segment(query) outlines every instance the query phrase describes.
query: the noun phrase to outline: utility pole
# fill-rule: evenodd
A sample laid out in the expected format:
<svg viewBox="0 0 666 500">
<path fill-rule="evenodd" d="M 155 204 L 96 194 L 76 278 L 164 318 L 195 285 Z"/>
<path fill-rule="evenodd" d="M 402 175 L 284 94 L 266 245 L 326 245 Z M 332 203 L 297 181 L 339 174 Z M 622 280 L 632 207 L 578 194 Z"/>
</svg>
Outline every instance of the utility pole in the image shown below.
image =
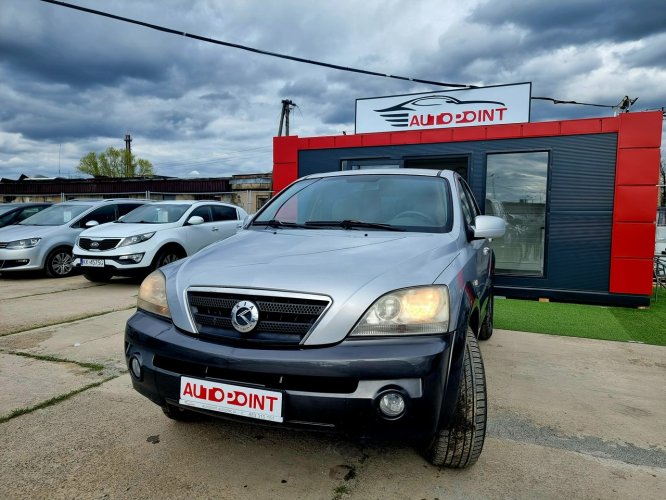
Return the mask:
<svg viewBox="0 0 666 500">
<path fill-rule="evenodd" d="M 297 105 L 290 100 L 286 99 L 281 101 L 282 103 L 282 108 L 279 127 L 278 136 L 282 136 L 283 124 L 285 124 L 285 135 L 289 137 L 289 117 L 290 111 Z"/>
<path fill-rule="evenodd" d="M 126 134 L 125 137 L 126 161 L 125 159 L 126 165 L 126 177 L 130 177 L 131 165 L 131 144 L 132 140 L 130 134 Z"/>
</svg>

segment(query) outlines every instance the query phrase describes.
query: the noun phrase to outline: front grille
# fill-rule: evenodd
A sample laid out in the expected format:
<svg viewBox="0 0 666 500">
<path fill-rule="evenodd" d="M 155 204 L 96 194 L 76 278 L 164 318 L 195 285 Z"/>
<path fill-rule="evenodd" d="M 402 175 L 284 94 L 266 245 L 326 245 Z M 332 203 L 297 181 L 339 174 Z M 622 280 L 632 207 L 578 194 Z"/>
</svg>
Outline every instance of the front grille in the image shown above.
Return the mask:
<svg viewBox="0 0 666 500">
<path fill-rule="evenodd" d="M 7 247 L 8 243 L 9 242 L 0 242 L 0 249 L 5 248 Z"/>
<path fill-rule="evenodd" d="M 231 342 L 253 344 L 258 343 L 279 346 L 298 345 L 308 333 L 330 303 L 328 298 L 315 299 L 290 296 L 272 296 L 247 293 L 225 293 L 189 291 L 188 296 L 189 307 L 199 335 Z M 256 303 L 259 313 L 259 322 L 251 332 L 242 333 L 233 328 L 231 320 L 231 310 L 239 301 L 248 300 Z"/>
<path fill-rule="evenodd" d="M 79 246 L 86 250 L 96 251 L 100 251 L 109 250 L 115 248 L 121 240 L 120 238 L 105 239 L 99 240 L 95 240 L 88 238 L 83 237 L 79 239 Z M 93 245 L 93 242 L 98 245 L 96 246 Z"/>
<path fill-rule="evenodd" d="M 307 392 L 327 393 L 350 394 L 355 392 L 358 387 L 359 380 L 355 378 L 314 376 L 310 375 L 294 375 L 275 373 L 252 372 L 218 367 L 179 360 L 163 356 L 156 355 L 153 360 L 154 366 L 183 375 L 201 378 L 225 380 L 232 383 L 234 382 L 261 386 L 267 389 L 300 391 Z"/>
</svg>

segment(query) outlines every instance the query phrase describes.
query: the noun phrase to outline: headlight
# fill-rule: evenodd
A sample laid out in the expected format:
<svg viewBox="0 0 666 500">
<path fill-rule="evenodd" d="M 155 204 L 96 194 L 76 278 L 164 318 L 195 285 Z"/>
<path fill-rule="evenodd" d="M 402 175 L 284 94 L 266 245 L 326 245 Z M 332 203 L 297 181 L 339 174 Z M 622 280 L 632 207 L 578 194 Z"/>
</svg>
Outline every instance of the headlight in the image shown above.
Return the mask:
<svg viewBox="0 0 666 500">
<path fill-rule="evenodd" d="M 350 336 L 377 336 L 434 334 L 448 331 L 449 317 L 449 295 L 447 286 L 429 286 L 393 291 L 379 298 L 368 310 L 352 331 Z"/>
<path fill-rule="evenodd" d="M 6 248 L 9 249 L 23 249 L 32 248 L 36 246 L 41 240 L 41 238 L 30 238 L 8 242 Z"/>
<path fill-rule="evenodd" d="M 145 241 L 151 238 L 156 232 L 146 233 L 132 236 L 124 238 L 121 241 L 118 245 L 118 247 L 122 247 L 126 246 L 140 243 Z"/>
<path fill-rule="evenodd" d="M 171 318 L 166 296 L 166 280 L 164 274 L 157 269 L 144 279 L 139 289 L 137 303 L 137 308 L 168 318 Z"/>
</svg>

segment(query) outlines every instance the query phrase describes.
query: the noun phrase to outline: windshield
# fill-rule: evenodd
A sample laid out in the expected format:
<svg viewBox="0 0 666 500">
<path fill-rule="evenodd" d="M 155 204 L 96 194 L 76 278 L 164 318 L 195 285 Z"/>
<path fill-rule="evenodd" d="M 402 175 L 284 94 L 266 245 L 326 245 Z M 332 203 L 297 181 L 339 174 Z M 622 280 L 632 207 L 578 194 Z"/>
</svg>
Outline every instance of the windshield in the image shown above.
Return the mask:
<svg viewBox="0 0 666 500">
<path fill-rule="evenodd" d="M 75 218 L 92 207 L 92 205 L 72 204 L 59 204 L 50 207 L 26 219 L 18 224 L 22 225 L 51 226 L 58 226 L 66 224 L 70 222 Z"/>
<path fill-rule="evenodd" d="M 18 207 L 16 206 L 18 205 L 10 205 L 4 204 L 6 205 L 0 205 L 0 215 L 8 212 Z"/>
<path fill-rule="evenodd" d="M 191 206 L 187 204 L 146 204 L 132 211 L 123 217 L 118 223 L 134 223 L 157 224 L 173 223 L 179 220 Z"/>
<path fill-rule="evenodd" d="M 451 230 L 452 221 L 451 198 L 448 182 L 443 178 L 412 175 L 390 175 L 364 174 L 305 180 L 294 184 L 275 199 L 251 222 L 253 226 L 354 229 L 394 230 L 428 232 L 447 232 Z"/>
</svg>

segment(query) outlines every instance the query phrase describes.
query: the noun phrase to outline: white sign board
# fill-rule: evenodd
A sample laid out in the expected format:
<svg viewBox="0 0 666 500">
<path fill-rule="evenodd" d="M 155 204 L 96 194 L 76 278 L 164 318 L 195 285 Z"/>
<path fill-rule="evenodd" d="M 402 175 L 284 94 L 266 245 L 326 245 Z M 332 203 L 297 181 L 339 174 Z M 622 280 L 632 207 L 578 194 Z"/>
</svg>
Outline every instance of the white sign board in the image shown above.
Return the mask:
<svg viewBox="0 0 666 500">
<path fill-rule="evenodd" d="M 356 99 L 356 133 L 383 132 L 461 127 L 529 122 L 530 116 L 531 82 L 508 85 L 459 90 L 441 91 L 385 97 Z"/>
</svg>

